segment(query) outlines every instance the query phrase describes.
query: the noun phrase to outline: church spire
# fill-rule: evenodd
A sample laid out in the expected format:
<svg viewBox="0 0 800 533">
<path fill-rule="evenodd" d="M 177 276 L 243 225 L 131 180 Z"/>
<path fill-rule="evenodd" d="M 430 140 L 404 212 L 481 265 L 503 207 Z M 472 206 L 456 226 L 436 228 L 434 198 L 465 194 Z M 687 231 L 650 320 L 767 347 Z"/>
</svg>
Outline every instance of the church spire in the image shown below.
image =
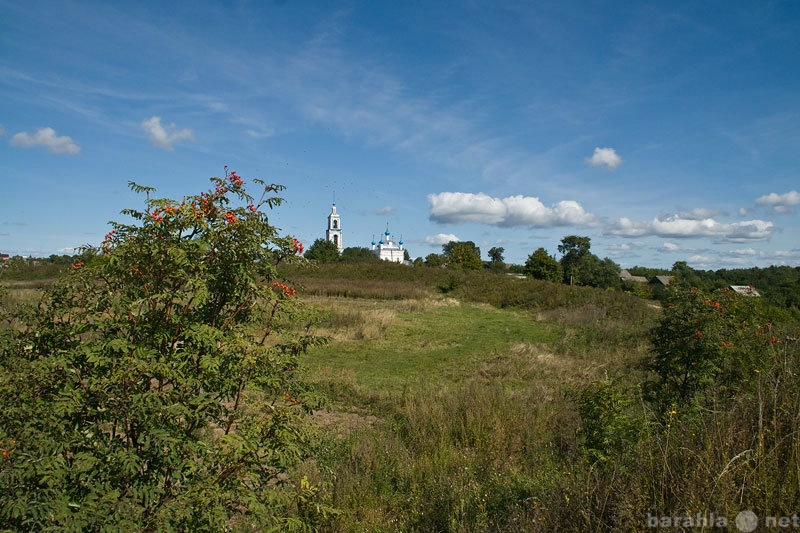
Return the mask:
<svg viewBox="0 0 800 533">
<path fill-rule="evenodd" d="M 332 205 L 331 212 L 328 217 L 328 225 L 326 231 L 326 240 L 334 243 L 340 253 L 343 249 L 342 234 L 340 215 L 337 213 L 335 201 L 335 192 L 334 194 L 334 202 Z"/>
</svg>

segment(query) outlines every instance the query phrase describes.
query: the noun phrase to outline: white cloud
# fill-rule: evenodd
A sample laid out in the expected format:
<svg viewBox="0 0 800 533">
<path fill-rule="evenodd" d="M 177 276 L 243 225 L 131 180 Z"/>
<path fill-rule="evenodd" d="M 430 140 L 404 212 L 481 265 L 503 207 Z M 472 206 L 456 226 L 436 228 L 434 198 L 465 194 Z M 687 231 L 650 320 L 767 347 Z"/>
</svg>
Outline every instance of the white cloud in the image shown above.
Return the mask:
<svg viewBox="0 0 800 533">
<path fill-rule="evenodd" d="M 663 244 L 662 249 L 666 251 L 670 251 L 671 252 L 680 250 L 680 246 L 674 243 L 668 242 Z"/>
<path fill-rule="evenodd" d="M 438 246 L 446 244 L 453 241 L 459 242 L 462 240 L 454 234 L 447 234 L 439 233 L 431 236 L 425 236 L 425 242 L 428 244 Z"/>
<path fill-rule="evenodd" d="M 595 147 L 592 157 L 586 159 L 587 163 L 593 166 L 605 166 L 610 169 L 613 169 L 617 167 L 622 163 L 622 159 L 616 152 L 614 148 L 605 148 Z"/>
<path fill-rule="evenodd" d="M 37 129 L 35 133 L 21 132 L 14 135 L 10 141 L 12 146 L 23 148 L 31 148 L 41 146 L 47 148 L 49 152 L 60 154 L 76 154 L 80 152 L 80 147 L 68 136 L 58 136 L 53 128 L 47 127 Z"/>
<path fill-rule="evenodd" d="M 387 205 L 376 210 L 374 214 L 382 216 L 385 215 L 390 215 L 394 213 L 396 209 L 392 206 Z"/>
<path fill-rule="evenodd" d="M 696 254 L 691 256 L 687 258 L 687 263 L 694 267 L 701 268 L 709 268 L 717 264 L 719 260 L 719 258 L 715 256 L 712 256 Z"/>
<path fill-rule="evenodd" d="M 758 220 L 753 220 L 731 223 L 721 223 L 712 218 L 698 219 L 692 219 L 684 218 L 678 215 L 673 215 L 668 217 L 656 218 L 651 221 L 636 221 L 623 217 L 613 226 L 607 229 L 605 233 L 626 237 L 633 237 L 654 236 L 680 238 L 701 237 L 713 237 L 721 241 L 734 242 L 743 242 L 755 240 L 763 240 L 769 238 L 774 230 L 773 222 Z"/>
<path fill-rule="evenodd" d="M 170 124 L 165 127 L 161 125 L 161 118 L 157 115 L 141 122 L 141 128 L 148 133 L 148 139 L 151 144 L 157 147 L 167 150 L 174 150 L 173 146 L 176 142 L 184 140 L 190 140 L 194 138 L 193 132 L 189 129 L 182 129 L 178 130 L 174 124 Z"/>
<path fill-rule="evenodd" d="M 783 194 L 771 193 L 760 197 L 756 200 L 755 204 L 771 207 L 773 212 L 778 213 L 788 213 L 793 212 L 795 208 L 800 204 L 800 192 L 793 190 Z"/>
<path fill-rule="evenodd" d="M 693 220 L 701 220 L 705 219 L 712 218 L 720 214 L 718 210 L 707 208 L 695 208 L 689 211 L 684 211 L 677 214 L 682 218 Z"/>
<path fill-rule="evenodd" d="M 738 213 L 738 215 L 742 217 L 749 216 L 752 211 L 751 209 L 742 207 L 743 208 L 739 208 Z"/>
<path fill-rule="evenodd" d="M 439 223 L 475 223 L 507 227 L 521 226 L 540 227 L 569 226 L 590 226 L 596 224 L 596 216 L 586 212 L 578 202 L 569 200 L 559 202 L 548 208 L 537 198 L 519 195 L 502 198 L 495 198 L 482 193 L 444 192 L 428 195 L 430 220 Z"/>
<path fill-rule="evenodd" d="M 730 255 L 737 256 L 755 256 L 757 252 L 752 248 L 744 248 L 732 250 L 728 252 Z"/>
</svg>

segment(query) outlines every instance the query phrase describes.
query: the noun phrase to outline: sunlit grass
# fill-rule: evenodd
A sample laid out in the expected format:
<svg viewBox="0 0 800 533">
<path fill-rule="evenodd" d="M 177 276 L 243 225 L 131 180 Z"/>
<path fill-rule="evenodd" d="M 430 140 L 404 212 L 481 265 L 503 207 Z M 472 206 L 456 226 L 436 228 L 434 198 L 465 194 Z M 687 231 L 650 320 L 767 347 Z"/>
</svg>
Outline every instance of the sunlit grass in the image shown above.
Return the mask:
<svg viewBox="0 0 800 533">
<path fill-rule="evenodd" d="M 461 304 L 454 300 L 432 300 L 425 302 L 382 302 L 379 306 L 372 300 L 331 299 L 313 301 L 313 305 L 321 308 L 323 333 L 330 334 L 333 340 L 327 345 L 314 348 L 305 357 L 305 365 L 315 377 L 344 374 L 366 393 L 377 395 L 397 394 L 410 387 L 416 387 L 426 383 L 435 383 L 442 387 L 462 381 L 475 373 L 483 362 L 507 352 L 518 344 L 545 344 L 553 342 L 558 334 L 558 328 L 537 321 L 528 313 L 503 311 L 485 305 Z"/>
</svg>

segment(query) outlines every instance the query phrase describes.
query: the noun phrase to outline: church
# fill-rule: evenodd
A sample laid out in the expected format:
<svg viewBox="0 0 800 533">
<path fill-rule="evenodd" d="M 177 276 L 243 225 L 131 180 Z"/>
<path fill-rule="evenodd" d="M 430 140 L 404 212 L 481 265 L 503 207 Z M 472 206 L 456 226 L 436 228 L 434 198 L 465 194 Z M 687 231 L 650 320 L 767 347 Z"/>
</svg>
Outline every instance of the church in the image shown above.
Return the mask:
<svg viewBox="0 0 800 533">
<path fill-rule="evenodd" d="M 400 239 L 396 244 L 393 240 L 387 224 L 387 228 L 382 239 L 377 244 L 373 239 L 372 244 L 372 251 L 379 259 L 392 262 L 403 263 L 405 258 L 405 252 L 402 239 Z"/>
<path fill-rule="evenodd" d="M 328 226 L 326 232 L 326 240 L 335 244 L 340 255 L 343 249 L 342 234 L 340 216 L 337 212 L 335 202 L 332 206 L 331 212 L 328 217 Z"/>
<path fill-rule="evenodd" d="M 372 245 L 372 253 L 376 255 L 379 259 L 392 262 L 403 263 L 405 259 L 405 251 L 402 239 L 397 242 L 393 241 L 388 225 L 382 239 L 376 243 L 373 238 Z M 326 240 L 335 244 L 340 254 L 343 249 L 343 245 L 341 221 L 340 215 L 338 215 L 335 202 L 332 206 L 331 212 L 328 216 L 328 222 L 326 232 Z"/>
</svg>

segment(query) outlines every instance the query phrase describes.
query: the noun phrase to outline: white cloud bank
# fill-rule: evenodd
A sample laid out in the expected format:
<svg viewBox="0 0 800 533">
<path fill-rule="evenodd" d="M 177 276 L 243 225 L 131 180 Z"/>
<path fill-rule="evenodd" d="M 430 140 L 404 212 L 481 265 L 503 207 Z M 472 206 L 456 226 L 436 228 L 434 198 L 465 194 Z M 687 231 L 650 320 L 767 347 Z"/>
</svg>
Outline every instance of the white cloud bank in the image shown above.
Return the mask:
<svg viewBox="0 0 800 533">
<path fill-rule="evenodd" d="M 161 118 L 158 116 L 154 116 L 145 120 L 141 124 L 142 129 L 147 132 L 149 142 L 154 146 L 171 151 L 174 149 L 173 145 L 177 142 L 184 140 L 191 140 L 195 137 L 190 129 L 177 129 L 175 124 L 170 124 L 165 127 L 161 123 Z"/>
<path fill-rule="evenodd" d="M 495 198 L 483 193 L 444 192 L 428 196 L 430 220 L 437 223 L 473 223 L 507 227 L 521 226 L 538 227 L 577 226 L 593 226 L 596 222 L 596 216 L 586 212 L 578 202 L 570 200 L 559 202 L 550 207 L 545 206 L 538 198 L 519 195 L 502 198 Z"/>
<path fill-rule="evenodd" d="M 80 147 L 68 136 L 58 136 L 53 128 L 47 127 L 36 129 L 36 133 L 21 132 L 16 134 L 12 137 L 10 142 L 12 146 L 23 148 L 45 147 L 49 152 L 59 154 L 76 154 L 80 152 Z"/>
<path fill-rule="evenodd" d="M 604 148 L 596 147 L 592 156 L 586 159 L 587 163 L 593 166 L 604 166 L 610 169 L 614 169 L 622 163 L 622 159 L 616 152 L 614 148 Z"/>
<path fill-rule="evenodd" d="M 793 212 L 796 207 L 800 204 L 800 192 L 793 190 L 783 194 L 771 193 L 758 198 L 755 203 L 759 205 L 771 207 L 773 212 L 778 213 L 786 213 Z"/>
<path fill-rule="evenodd" d="M 444 245 L 454 241 L 459 242 L 462 240 L 454 234 L 437 233 L 439 234 L 425 237 L 425 243 L 436 246 Z"/>
<path fill-rule="evenodd" d="M 721 223 L 712 218 L 698 219 L 685 218 L 678 215 L 673 215 L 661 218 L 656 218 L 651 221 L 636 221 L 623 217 L 614 225 L 607 229 L 605 233 L 625 237 L 636 237 L 655 236 L 675 238 L 712 237 L 724 242 L 742 242 L 768 239 L 774 230 L 773 222 L 758 220 L 753 220 L 731 223 Z"/>
</svg>

